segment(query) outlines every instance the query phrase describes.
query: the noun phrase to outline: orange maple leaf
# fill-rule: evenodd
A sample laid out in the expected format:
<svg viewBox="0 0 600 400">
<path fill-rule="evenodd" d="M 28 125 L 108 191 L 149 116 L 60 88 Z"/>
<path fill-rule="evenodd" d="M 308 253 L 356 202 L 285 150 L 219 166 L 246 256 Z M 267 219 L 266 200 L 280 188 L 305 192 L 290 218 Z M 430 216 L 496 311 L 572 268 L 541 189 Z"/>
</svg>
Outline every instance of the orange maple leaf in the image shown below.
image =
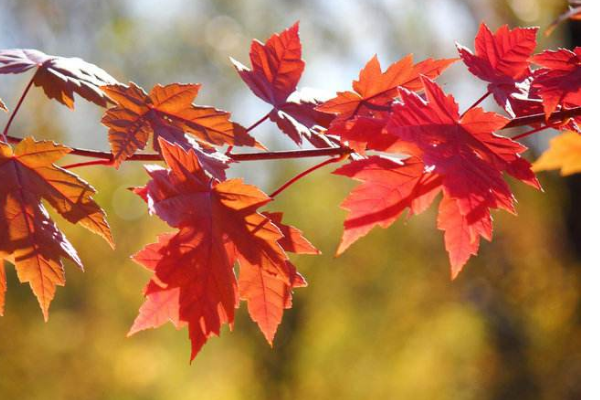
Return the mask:
<svg viewBox="0 0 600 400">
<path fill-rule="evenodd" d="M 101 122 L 109 128 L 109 140 L 114 158 L 117 166 L 137 151 L 145 148 L 151 134 L 154 134 L 154 147 L 159 151 L 158 138 L 167 134 L 170 141 L 176 141 L 183 146 L 190 146 L 184 134 L 188 133 L 208 146 L 226 144 L 231 145 L 263 147 L 253 138 L 246 131 L 242 126 L 230 121 L 230 113 L 211 107 L 193 105 L 193 101 L 202 86 L 198 84 L 170 84 L 166 86 L 156 85 L 148 94 L 133 82 L 129 86 L 115 85 L 105 86 L 101 88 L 118 105 L 107 111 Z"/>
<path fill-rule="evenodd" d="M 0 265 L 3 258 L 14 264 L 20 281 L 29 283 L 41 306 L 45 319 L 48 319 L 48 308 L 54 296 L 56 285 L 63 286 L 65 282 L 64 271 L 61 258 L 70 259 L 82 268 L 82 264 L 74 248 L 50 218 L 41 200 L 45 200 L 63 217 L 72 223 L 79 224 L 102 237 L 113 245 L 112 236 L 103 211 L 92 199 L 95 189 L 74 174 L 52 164 L 72 150 L 49 141 L 36 141 L 31 138 L 26 138 L 18 144 L 14 150 L 8 144 L 0 142 L 0 221 Z M 4 270 L 0 274 L 0 306 L 4 303 L 3 294 L 5 289 Z"/>
<path fill-rule="evenodd" d="M 390 104 L 394 98 L 398 97 L 397 89 L 401 86 L 409 90 L 418 91 L 423 90 L 421 75 L 431 78 L 436 78 L 457 59 L 426 59 L 414 65 L 413 55 L 410 54 L 388 67 L 383 73 L 377 56 L 373 57 L 360 72 L 359 79 L 353 82 L 353 91 L 338 92 L 337 97 L 331 99 L 316 108 L 320 111 L 337 115 L 337 120 L 351 118 L 357 115 L 368 115 L 370 111 L 377 110 Z"/>
</svg>

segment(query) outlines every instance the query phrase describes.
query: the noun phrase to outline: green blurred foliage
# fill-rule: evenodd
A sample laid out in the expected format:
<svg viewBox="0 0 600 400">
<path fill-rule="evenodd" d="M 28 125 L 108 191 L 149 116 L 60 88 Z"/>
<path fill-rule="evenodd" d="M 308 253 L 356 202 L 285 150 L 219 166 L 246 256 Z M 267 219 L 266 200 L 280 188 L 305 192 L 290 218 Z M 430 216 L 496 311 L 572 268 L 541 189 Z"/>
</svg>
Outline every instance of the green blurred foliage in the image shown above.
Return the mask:
<svg viewBox="0 0 600 400">
<path fill-rule="evenodd" d="M 142 300 L 142 289 L 150 275 L 128 258 L 169 227 L 147 214 L 143 203 L 126 188 L 144 184 L 146 177 L 140 164 L 127 163 L 118 171 L 97 166 L 76 171 L 98 189 L 97 201 L 107 210 L 117 244 L 115 251 L 83 229 L 57 220 L 78 250 L 86 266 L 85 274 L 67 264 L 67 286 L 59 289 L 46 324 L 29 288 L 18 283 L 13 269 L 9 266 L 6 314 L 0 321 L 0 399 L 112 399 L 466 399 L 578 399 L 580 380 L 580 267 L 577 220 L 579 207 L 577 183 L 550 173 L 541 175 L 544 194 L 514 183 L 519 215 L 495 214 L 495 241 L 482 244 L 479 254 L 453 283 L 449 278 L 449 267 L 441 233 L 435 229 L 435 211 L 397 223 L 388 230 L 377 229 L 339 258 L 333 257 L 345 215 L 338 205 L 354 184 L 322 169 L 284 192 L 270 208 L 286 212 L 286 222 L 299 226 L 324 254 L 292 258 L 310 285 L 295 292 L 294 308 L 287 312 L 271 350 L 242 306 L 237 315 L 235 331 L 210 340 L 190 367 L 187 333 L 167 327 L 125 338 Z M 228 54 L 245 62 L 251 37 L 263 38 L 300 18 L 307 65 L 307 84 L 331 90 L 346 89 L 364 62 L 376 51 L 389 62 L 411 51 L 420 56 L 452 56 L 451 41 L 458 39 L 470 47 L 478 22 L 546 25 L 563 9 L 562 1 L 413 1 L 351 2 L 302 1 L 210 2 L 113 1 L 97 2 L 74 1 L 8 1 L 0 5 L 1 47 L 37 47 L 50 53 L 81 56 L 102 66 L 123 81 L 130 79 L 149 87 L 156 82 L 199 81 L 206 84 L 199 101 L 231 110 L 244 124 L 254 121 L 267 109 L 249 95 L 228 64 Z M 106 131 L 98 122 L 102 111 L 79 100 L 76 112 L 70 112 L 35 90 L 26 102 L 13 131 L 87 147 L 106 148 Z M 307 165 L 308 161 L 248 164 L 232 171 L 269 192 Z M 460 65 L 441 78 L 466 104 L 479 97 L 482 87 Z M 2 96 L 12 107 L 28 77 L 2 77 Z M 274 148 L 292 147 L 290 142 L 278 140 L 274 127 L 265 126 L 256 131 L 259 138 Z M 542 40 L 543 46 L 554 46 L 562 40 L 559 31 L 551 38 Z M 440 19 L 449 19 L 441 28 L 449 45 L 434 32 Z"/>
</svg>

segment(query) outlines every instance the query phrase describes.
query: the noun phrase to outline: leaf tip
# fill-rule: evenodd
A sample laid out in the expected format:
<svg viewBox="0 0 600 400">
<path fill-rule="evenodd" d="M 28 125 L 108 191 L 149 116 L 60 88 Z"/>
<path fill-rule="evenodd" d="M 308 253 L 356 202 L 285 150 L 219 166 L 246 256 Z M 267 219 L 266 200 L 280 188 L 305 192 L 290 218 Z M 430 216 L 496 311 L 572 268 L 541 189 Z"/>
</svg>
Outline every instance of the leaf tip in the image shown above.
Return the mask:
<svg viewBox="0 0 600 400">
<path fill-rule="evenodd" d="M 458 276 L 462 271 L 467 262 L 467 260 L 462 261 L 452 260 L 451 261 L 451 270 L 450 268 L 451 281 L 455 281 Z"/>
<path fill-rule="evenodd" d="M 338 246 L 335 252 L 334 257 L 337 258 L 341 256 L 345 251 L 348 247 L 349 245 L 347 244 L 342 240 Z"/>
<path fill-rule="evenodd" d="M 48 323 L 49 319 L 49 310 L 48 306 L 43 306 L 41 305 L 42 312 L 45 324 L 46 323 Z"/>
<path fill-rule="evenodd" d="M 268 148 L 263 144 L 260 141 L 256 140 L 255 139 L 255 143 L 254 147 L 260 150 L 267 151 L 268 151 Z"/>
<path fill-rule="evenodd" d="M 130 338 L 131 337 L 140 331 L 139 327 L 136 326 L 135 321 L 134 323 L 129 330 L 126 335 L 126 338 Z"/>
</svg>

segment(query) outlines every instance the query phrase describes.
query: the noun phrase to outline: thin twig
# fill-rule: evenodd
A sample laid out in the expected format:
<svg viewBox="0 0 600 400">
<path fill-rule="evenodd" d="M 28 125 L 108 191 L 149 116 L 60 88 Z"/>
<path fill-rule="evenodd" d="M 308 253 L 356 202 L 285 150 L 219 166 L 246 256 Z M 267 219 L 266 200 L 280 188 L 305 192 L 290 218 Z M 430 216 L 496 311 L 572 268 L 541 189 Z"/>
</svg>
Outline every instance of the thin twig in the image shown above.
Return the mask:
<svg viewBox="0 0 600 400">
<path fill-rule="evenodd" d="M 256 122 L 248 128 L 247 127 L 246 132 L 249 132 L 253 130 L 261 124 L 268 119 L 271 112 L 269 112 Z"/>
<path fill-rule="evenodd" d="M 264 122 L 269 117 L 270 113 L 270 112 L 264 116 L 253 124 L 248 128 L 246 130 L 247 133 L 251 131 Z M 227 156 L 231 155 L 233 148 L 235 146 L 231 145 L 226 149 L 225 153 Z"/>
<path fill-rule="evenodd" d="M 111 166 L 114 164 L 113 160 L 107 159 L 99 159 L 90 161 L 71 164 L 63 166 L 61 166 L 61 168 L 66 169 L 71 169 L 81 167 L 99 165 Z"/>
<path fill-rule="evenodd" d="M 230 156 L 235 162 L 254 161 L 269 160 L 288 159 L 307 158 L 329 156 L 341 156 L 350 154 L 354 151 L 350 148 L 345 146 L 337 147 L 319 149 L 310 149 L 286 151 L 265 152 L 259 153 L 235 154 L 230 154 Z"/>
<path fill-rule="evenodd" d="M 525 132 L 517 135 L 511 138 L 513 140 L 517 140 L 522 139 L 536 133 L 546 129 L 551 128 L 551 126 L 543 125 L 542 126 Z"/>
<path fill-rule="evenodd" d="M 274 198 L 294 183 L 299 180 L 311 173 L 323 167 L 332 163 L 338 162 L 344 158 L 344 155 L 339 157 L 331 158 L 320 163 L 302 172 L 289 180 L 271 194 L 270 195 L 271 198 Z"/>
<path fill-rule="evenodd" d="M 2 137 L 5 142 L 8 138 L 8 132 L 12 123 L 18 112 L 25 98 L 33 84 L 34 80 L 35 74 L 34 74 L 27 85 L 22 94 L 16 106 L 12 112 L 6 125 L 2 133 Z"/>
<path fill-rule="evenodd" d="M 476 107 L 483 101 L 492 93 L 488 90 L 486 93 L 475 102 L 466 110 L 461 114 L 460 118 L 462 118 L 467 112 Z"/>
</svg>

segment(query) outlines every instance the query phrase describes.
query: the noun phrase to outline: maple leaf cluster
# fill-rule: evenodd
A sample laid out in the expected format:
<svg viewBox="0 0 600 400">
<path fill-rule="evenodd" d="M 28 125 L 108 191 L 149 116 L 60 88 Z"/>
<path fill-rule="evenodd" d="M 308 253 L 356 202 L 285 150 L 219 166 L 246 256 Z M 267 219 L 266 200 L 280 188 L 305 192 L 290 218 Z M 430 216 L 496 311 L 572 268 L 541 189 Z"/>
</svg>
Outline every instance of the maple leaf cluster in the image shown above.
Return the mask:
<svg viewBox="0 0 600 400">
<path fill-rule="evenodd" d="M 504 177 L 508 175 L 536 188 L 540 187 L 529 162 L 520 157 L 528 148 L 498 133 L 511 119 L 475 106 L 460 114 L 458 103 L 433 81 L 455 60 L 426 60 L 414 65 L 410 56 L 393 64 L 383 73 L 376 57 L 366 65 L 353 85 L 354 92 L 339 92 L 336 97 L 319 106 L 319 110 L 336 115 L 329 129 L 364 157 L 339 168 L 335 173 L 361 182 L 341 204 L 348 212 L 338 253 L 342 253 L 354 242 L 368 233 L 376 226 L 387 228 L 407 210 L 408 216 L 421 213 L 431 205 L 438 194 L 442 195 L 437 222 L 438 228 L 444 232 L 444 242 L 450 258 L 452 279 L 456 277 L 471 256 L 477 253 L 481 238 L 492 240 L 492 210 L 499 208 L 515 214 L 515 199 Z M 460 57 L 471 73 L 488 83 L 488 91 L 509 116 L 515 118 L 543 112 L 548 125 L 561 129 L 576 128 L 580 133 L 580 117 L 556 124 L 550 121 L 551 114 L 558 109 L 571 109 L 581 106 L 581 49 L 548 51 L 535 55 L 537 28 L 518 28 L 511 30 L 504 25 L 493 34 L 486 25 L 482 24 L 475 40 L 475 53 L 457 44 Z M 366 154 L 370 150 L 398 156 L 394 158 Z M 533 69 L 532 63 L 542 67 Z"/>
<path fill-rule="evenodd" d="M 154 272 L 145 292 L 146 300 L 129 334 L 171 321 L 176 327 L 187 326 L 192 344 L 192 359 L 210 336 L 218 335 L 222 324 L 233 326 L 234 312 L 242 299 L 248 304 L 249 313 L 271 345 L 285 309 L 292 307 L 292 289 L 307 286 L 286 253 L 319 254 L 318 250 L 294 227 L 284 224 L 282 213 L 258 212 L 272 199 L 260 190 L 237 179 L 227 179 L 226 170 L 232 159 L 217 146 L 248 146 L 266 150 L 244 127 L 230 120 L 230 113 L 212 107 L 193 104 L 201 84 L 181 84 L 157 85 L 148 93 L 134 83 L 121 84 L 101 69 L 80 59 L 49 56 L 35 50 L 7 50 L 0 53 L 0 73 L 20 73 L 36 68 L 31 83 L 43 88 L 47 96 L 73 109 L 73 92 L 101 106 L 110 106 L 101 121 L 107 127 L 112 156 L 111 163 L 115 168 L 151 144 L 169 169 L 147 166 L 150 180 L 146 186 L 135 191 L 148 203 L 149 211 L 179 230 L 174 234 L 165 234 L 134 256 L 134 260 Z M 61 258 L 67 258 L 82 268 L 82 263 L 73 247 L 50 219 L 40 200 L 46 200 L 66 219 L 100 234 L 113 244 L 104 212 L 92 200 L 93 188 L 54 162 L 72 151 L 62 145 L 26 138 L 13 150 L 8 143 L 1 142 L 0 176 L 5 178 L 0 191 L 3 212 L 1 216 L 0 257 L 13 263 L 22 282 L 29 282 L 41 305 L 45 318 L 57 285 L 64 285 L 64 273 Z M 263 45 L 255 41 L 251 54 L 254 71 L 248 71 L 235 61 L 235 66 L 254 92 L 265 90 L 261 98 L 274 106 L 268 117 L 299 146 L 304 138 L 317 147 L 330 147 L 334 144 L 322 133 L 333 117 L 316 110 L 319 100 L 307 96 L 295 88 L 304 68 L 297 24 Z M 3 308 L 6 285 L 3 264 L 0 273 L 0 312 Z M 235 262 L 239 265 L 239 277 L 234 272 Z"/>
<path fill-rule="evenodd" d="M 499 105 L 512 117 L 526 116 L 543 111 L 548 119 L 552 113 L 558 109 L 569 109 L 581 107 L 581 47 L 576 47 L 573 51 L 562 48 L 555 51 L 547 50 L 539 54 L 533 54 L 537 44 L 536 37 L 539 28 L 516 28 L 511 30 L 506 26 L 502 26 L 493 34 L 485 24 L 481 25 L 475 40 L 475 54 L 465 47 L 458 45 L 459 54 L 470 71 L 479 78 L 488 82 L 488 93 L 492 94 Z M 571 154 L 575 147 L 567 145 L 578 139 L 554 141 L 553 150 L 544 155 L 544 163 L 538 163 L 538 170 L 560 168 L 564 171 L 579 172 L 582 167 L 573 164 L 573 157 L 564 158 L 559 156 L 561 151 Z M 558 121 L 547 120 L 546 124 L 562 131 L 564 136 L 572 137 L 570 131 L 581 136 L 581 116 Z M 534 70 L 532 66 L 541 67 Z"/>
<path fill-rule="evenodd" d="M 223 324 L 233 328 L 235 311 L 243 301 L 270 345 L 286 309 L 291 307 L 293 290 L 307 285 L 287 254 L 320 254 L 297 228 L 284 224 L 282 213 L 262 211 L 282 189 L 304 175 L 297 176 L 271 196 L 239 179 L 227 179 L 227 167 L 237 159 L 230 149 L 242 146 L 267 151 L 249 132 L 268 119 L 298 146 L 306 143 L 339 156 L 316 167 L 347 159 L 347 163 L 332 173 L 359 181 L 340 206 L 348 212 L 337 254 L 342 253 L 377 226 L 387 228 L 402 216 L 424 213 L 439 198 L 437 225 L 444 233 L 444 242 L 450 258 L 452 279 L 479 249 L 480 239 L 492 240 L 492 210 L 501 209 L 515 214 L 515 199 L 505 177 L 510 176 L 537 189 L 541 188 L 530 163 L 521 156 L 528 148 L 500 133 L 514 118 L 542 115 L 532 126 L 537 130 L 548 126 L 565 131 L 535 165 L 536 170 L 560 168 L 564 174 L 576 172 L 580 158 L 581 116 L 557 120 L 554 113 L 581 108 L 581 49 L 546 51 L 535 55 L 537 28 L 499 28 L 494 34 L 483 23 L 475 39 L 475 52 L 458 44 L 458 54 L 471 73 L 488 83 L 486 98 L 490 93 L 507 116 L 473 106 L 461 112 L 453 96 L 445 93 L 435 80 L 460 59 L 427 59 L 416 63 L 409 54 L 383 71 L 376 55 L 364 66 L 350 91 L 338 92 L 334 98 L 321 99 L 298 87 L 304 68 L 298 23 L 263 42 L 253 41 L 250 50 L 250 69 L 232 58 L 233 65 L 249 89 L 272 108 L 266 116 L 248 129 L 233 121 L 229 112 L 194 103 L 202 85 L 174 83 L 154 86 L 148 93 L 134 83 L 122 84 L 101 69 L 80 59 L 50 56 L 35 50 L 0 50 L 0 74 L 35 71 L 24 94 L 34 85 L 42 87 L 47 96 L 73 109 L 75 93 L 99 106 L 109 107 L 103 117 L 111 150 L 106 163 L 117 168 L 151 146 L 165 166 L 146 165 L 150 181 L 133 191 L 147 203 L 149 212 L 166 222 L 175 231 L 161 235 L 132 258 L 152 273 L 144 292 L 145 300 L 129 334 L 171 322 L 176 328 L 187 327 L 192 347 L 192 360 L 211 336 L 219 335 Z M 12 148 L 7 133 L 20 101 L 0 138 L 0 259 L 13 263 L 20 281 L 29 283 L 46 317 L 57 286 L 65 283 L 62 259 L 68 259 L 83 268 L 76 251 L 49 216 L 43 200 L 68 222 L 81 225 L 114 244 L 104 211 L 92 199 L 95 189 L 56 162 L 69 154 L 88 155 L 95 152 L 72 150 L 56 143 L 26 138 Z M 0 262 L 0 314 L 4 306 L 4 264 Z"/>
</svg>

